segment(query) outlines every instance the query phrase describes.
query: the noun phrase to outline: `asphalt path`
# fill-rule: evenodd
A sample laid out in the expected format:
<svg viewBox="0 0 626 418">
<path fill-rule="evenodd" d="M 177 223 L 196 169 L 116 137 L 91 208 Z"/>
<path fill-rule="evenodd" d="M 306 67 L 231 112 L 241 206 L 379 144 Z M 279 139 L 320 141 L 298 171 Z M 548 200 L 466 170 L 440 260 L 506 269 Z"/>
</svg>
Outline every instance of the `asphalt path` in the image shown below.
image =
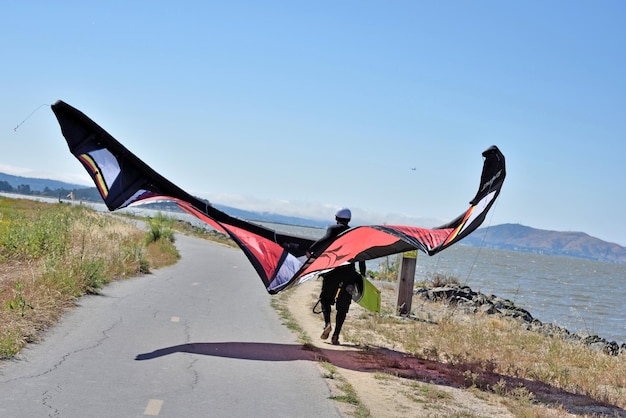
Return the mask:
<svg viewBox="0 0 626 418">
<path fill-rule="evenodd" d="M 78 308 L 67 313 L 58 325 L 45 334 L 43 341 L 24 350 L 17 359 L 0 365 L 0 417 L 252 417 L 340 417 L 311 352 L 304 351 L 270 305 L 270 298 L 248 261 L 240 250 L 177 234 L 176 244 L 182 257 L 176 265 L 136 278 L 111 284 L 99 295 L 80 298 Z"/>
</svg>

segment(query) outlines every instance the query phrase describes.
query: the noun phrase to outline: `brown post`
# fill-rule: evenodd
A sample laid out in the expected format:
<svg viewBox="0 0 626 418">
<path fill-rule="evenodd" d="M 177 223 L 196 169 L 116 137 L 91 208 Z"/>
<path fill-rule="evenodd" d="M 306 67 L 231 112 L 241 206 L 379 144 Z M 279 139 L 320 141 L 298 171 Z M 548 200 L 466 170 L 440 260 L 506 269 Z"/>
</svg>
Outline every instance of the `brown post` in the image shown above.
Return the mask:
<svg viewBox="0 0 626 418">
<path fill-rule="evenodd" d="M 409 315 L 411 311 L 412 300 L 413 296 L 414 283 L 416 264 L 417 250 L 405 252 L 402 258 L 398 274 L 397 299 L 397 313 L 400 315 Z"/>
</svg>

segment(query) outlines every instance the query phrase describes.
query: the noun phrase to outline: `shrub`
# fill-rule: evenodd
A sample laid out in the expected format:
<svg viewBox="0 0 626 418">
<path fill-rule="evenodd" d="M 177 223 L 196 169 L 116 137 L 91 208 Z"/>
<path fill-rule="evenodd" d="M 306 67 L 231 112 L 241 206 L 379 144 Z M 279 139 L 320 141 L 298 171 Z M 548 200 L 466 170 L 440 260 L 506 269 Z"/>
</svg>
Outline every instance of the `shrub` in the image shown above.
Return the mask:
<svg viewBox="0 0 626 418">
<path fill-rule="evenodd" d="M 168 240 L 171 244 L 175 242 L 174 230 L 173 228 L 175 220 L 159 212 L 154 218 L 148 219 L 148 226 L 149 228 L 146 239 L 146 244 L 148 244 L 162 240 Z"/>
</svg>

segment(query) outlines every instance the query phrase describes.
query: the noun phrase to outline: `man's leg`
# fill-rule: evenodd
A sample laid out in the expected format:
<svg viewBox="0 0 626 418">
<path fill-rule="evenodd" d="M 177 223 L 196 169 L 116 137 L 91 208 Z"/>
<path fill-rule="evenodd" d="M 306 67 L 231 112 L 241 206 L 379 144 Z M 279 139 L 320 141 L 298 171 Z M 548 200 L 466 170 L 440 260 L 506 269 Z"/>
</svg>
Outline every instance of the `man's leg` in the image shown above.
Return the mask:
<svg viewBox="0 0 626 418">
<path fill-rule="evenodd" d="M 352 299 L 351 300 L 351 295 L 347 292 L 345 288 L 342 288 L 336 303 L 336 324 L 332 339 L 332 345 L 339 345 L 339 336 L 344 322 L 347 316 Z"/>
<path fill-rule="evenodd" d="M 332 330 L 331 321 L 331 306 L 335 303 L 335 299 L 339 285 L 338 281 L 330 275 L 323 278 L 322 288 L 320 296 L 320 302 L 325 324 L 323 332 L 320 337 L 322 339 L 327 339 Z"/>
<path fill-rule="evenodd" d="M 322 339 L 327 339 L 329 335 L 332 330 L 331 321 L 331 305 L 326 299 L 321 299 L 320 304 L 321 302 L 322 311 L 325 323 L 325 326 L 323 332 L 320 337 Z"/>
<path fill-rule="evenodd" d="M 347 312 L 338 310 L 336 314 L 336 323 L 335 330 L 332 337 L 332 344 L 335 345 L 339 345 L 339 337 L 342 327 L 347 315 Z"/>
</svg>

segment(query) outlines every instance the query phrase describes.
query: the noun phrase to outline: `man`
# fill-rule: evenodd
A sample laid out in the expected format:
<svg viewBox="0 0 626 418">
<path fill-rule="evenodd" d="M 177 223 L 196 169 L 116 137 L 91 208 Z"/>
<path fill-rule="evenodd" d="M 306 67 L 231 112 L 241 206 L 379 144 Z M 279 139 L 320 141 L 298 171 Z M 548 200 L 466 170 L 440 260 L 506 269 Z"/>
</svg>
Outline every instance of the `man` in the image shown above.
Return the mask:
<svg viewBox="0 0 626 418">
<path fill-rule="evenodd" d="M 324 318 L 325 326 L 321 338 L 326 340 L 332 331 L 331 320 L 331 306 L 336 303 L 336 316 L 335 329 L 331 340 L 333 345 L 339 345 L 339 337 L 342 326 L 345 320 L 352 300 L 351 289 L 354 289 L 357 273 L 353 264 L 348 264 L 336 268 L 326 273 L 322 274 L 323 280 L 320 301 Z M 351 209 L 343 208 L 337 211 L 335 215 L 336 224 L 328 227 L 326 234 L 312 245 L 309 249 L 307 255 L 315 254 L 322 251 L 341 233 L 350 228 L 348 224 L 351 219 Z"/>
</svg>

